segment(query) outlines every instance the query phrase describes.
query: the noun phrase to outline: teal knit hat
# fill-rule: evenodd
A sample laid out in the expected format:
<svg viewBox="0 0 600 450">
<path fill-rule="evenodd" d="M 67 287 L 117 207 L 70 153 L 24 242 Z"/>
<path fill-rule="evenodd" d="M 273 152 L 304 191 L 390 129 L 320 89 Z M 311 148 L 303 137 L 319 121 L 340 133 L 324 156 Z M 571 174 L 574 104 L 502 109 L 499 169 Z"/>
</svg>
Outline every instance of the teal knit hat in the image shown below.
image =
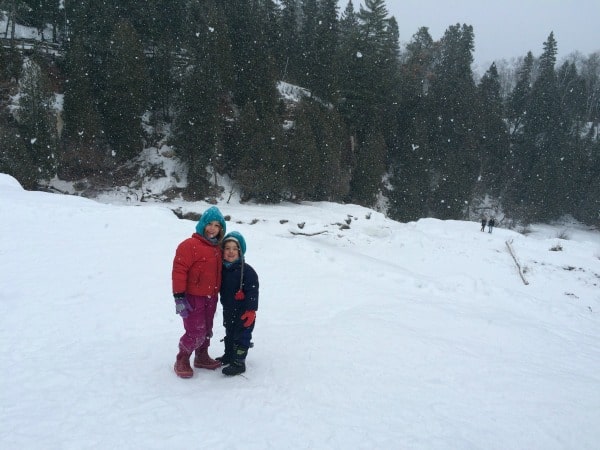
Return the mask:
<svg viewBox="0 0 600 450">
<path fill-rule="evenodd" d="M 219 209 L 215 206 L 211 206 L 202 214 L 196 226 L 196 232 L 203 236 L 205 227 L 211 222 L 215 221 L 219 222 L 222 228 L 220 235 L 221 237 L 225 234 L 226 230 L 226 223 L 224 218 L 222 214 Z"/>
<path fill-rule="evenodd" d="M 223 240 L 223 244 L 228 241 L 235 241 L 238 245 L 239 248 L 241 252 L 241 256 L 244 256 L 246 251 L 246 242 L 242 234 L 236 231 L 232 231 L 225 236 Z"/>
</svg>

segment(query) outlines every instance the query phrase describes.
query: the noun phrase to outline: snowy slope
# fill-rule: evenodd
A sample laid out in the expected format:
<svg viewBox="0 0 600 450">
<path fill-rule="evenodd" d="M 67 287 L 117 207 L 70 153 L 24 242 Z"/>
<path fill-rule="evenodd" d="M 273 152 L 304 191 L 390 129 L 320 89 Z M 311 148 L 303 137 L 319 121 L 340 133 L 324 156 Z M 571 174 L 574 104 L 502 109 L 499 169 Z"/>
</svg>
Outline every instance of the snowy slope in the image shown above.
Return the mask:
<svg viewBox="0 0 600 450">
<path fill-rule="evenodd" d="M 24 191 L 13 178 L 0 174 L 0 356 L 2 371 L 0 395 L 0 447 L 4 449 L 170 449 L 174 448 L 327 449 L 355 448 L 466 449 L 596 449 L 600 440 L 600 233 L 572 227 L 567 230 L 571 240 L 557 239 L 563 228 L 534 226 L 529 236 L 502 229 L 481 233 L 477 223 L 428 219 L 403 224 L 356 205 L 313 203 L 262 206 L 223 202 L 218 205 L 230 218 L 228 229 L 241 231 L 248 241 L 247 260 L 260 274 L 261 294 L 254 339 L 244 376 L 227 378 L 218 371 L 197 370 L 189 381 L 175 377 L 172 367 L 182 324 L 175 312 L 170 290 L 170 270 L 175 247 L 194 231 L 195 222 L 178 219 L 165 204 L 107 205 L 78 197 Z M 219 306 L 210 354 L 217 357 L 222 351 Z M 529 285 L 523 283 L 504 242 L 510 240 Z M 207 203 L 178 205 L 201 213 Z M 563 251 L 550 251 L 559 243 Z"/>
</svg>

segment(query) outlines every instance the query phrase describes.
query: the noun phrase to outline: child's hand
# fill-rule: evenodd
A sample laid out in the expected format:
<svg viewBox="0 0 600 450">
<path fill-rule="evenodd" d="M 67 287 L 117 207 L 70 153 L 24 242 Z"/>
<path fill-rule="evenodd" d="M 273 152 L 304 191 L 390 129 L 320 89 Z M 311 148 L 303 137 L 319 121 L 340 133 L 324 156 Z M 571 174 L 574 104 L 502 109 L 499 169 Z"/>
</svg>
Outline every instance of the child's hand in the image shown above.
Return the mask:
<svg viewBox="0 0 600 450">
<path fill-rule="evenodd" d="M 247 310 L 249 311 L 246 311 L 242 314 L 241 319 L 245 321 L 243 325 L 247 328 L 251 326 L 254 322 L 256 317 L 256 311 L 251 310 Z"/>
<path fill-rule="evenodd" d="M 185 298 L 184 294 L 175 294 L 174 297 L 176 314 L 179 314 L 183 319 L 187 318 L 191 309 L 189 302 Z"/>
</svg>

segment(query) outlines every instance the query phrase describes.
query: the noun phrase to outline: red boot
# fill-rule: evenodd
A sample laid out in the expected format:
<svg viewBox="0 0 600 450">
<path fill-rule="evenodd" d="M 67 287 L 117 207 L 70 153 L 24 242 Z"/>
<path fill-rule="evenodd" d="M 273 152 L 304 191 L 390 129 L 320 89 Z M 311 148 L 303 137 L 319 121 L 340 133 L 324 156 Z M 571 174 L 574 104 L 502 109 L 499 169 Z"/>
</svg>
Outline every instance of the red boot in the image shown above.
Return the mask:
<svg viewBox="0 0 600 450">
<path fill-rule="evenodd" d="M 222 365 L 221 361 L 213 360 L 208 354 L 208 348 L 202 349 L 196 349 L 194 363 L 194 367 L 198 368 L 202 368 L 212 370 L 216 369 Z"/>
<path fill-rule="evenodd" d="M 181 351 L 177 355 L 175 364 L 174 365 L 174 370 L 177 375 L 182 378 L 191 378 L 193 375 L 193 369 L 191 368 L 189 359 L 191 354 Z"/>
</svg>

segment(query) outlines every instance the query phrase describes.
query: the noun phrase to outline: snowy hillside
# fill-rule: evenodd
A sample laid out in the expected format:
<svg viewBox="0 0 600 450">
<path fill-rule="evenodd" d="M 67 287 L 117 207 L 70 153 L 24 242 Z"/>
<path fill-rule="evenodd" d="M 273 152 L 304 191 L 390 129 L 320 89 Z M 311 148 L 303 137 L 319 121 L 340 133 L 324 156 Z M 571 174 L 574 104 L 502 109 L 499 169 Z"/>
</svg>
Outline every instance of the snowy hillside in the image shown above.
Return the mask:
<svg viewBox="0 0 600 450">
<path fill-rule="evenodd" d="M 478 223 L 427 219 L 405 224 L 390 221 L 381 214 L 355 205 L 312 203 L 265 206 L 221 202 L 218 206 L 229 217 L 228 230 L 239 230 L 248 241 L 247 260 L 257 271 L 262 285 L 254 339 L 244 376 L 226 378 L 219 372 L 196 369 L 193 379 L 178 379 L 172 369 L 182 326 L 171 297 L 170 272 L 175 247 L 194 231 L 195 221 L 180 220 L 162 204 L 106 204 L 79 197 L 24 191 L 12 177 L 0 174 L 0 359 L 3 373 L 0 389 L 0 447 L 4 449 L 170 449 L 177 448 L 228 449 L 596 449 L 600 435 L 600 233 L 577 227 L 534 226 L 527 236 L 503 229 L 480 233 Z M 221 355 L 223 334 L 219 305 L 210 355 Z M 523 282 L 505 243 L 510 240 L 528 285 Z M 168 204 L 201 213 L 208 204 Z"/>
</svg>

